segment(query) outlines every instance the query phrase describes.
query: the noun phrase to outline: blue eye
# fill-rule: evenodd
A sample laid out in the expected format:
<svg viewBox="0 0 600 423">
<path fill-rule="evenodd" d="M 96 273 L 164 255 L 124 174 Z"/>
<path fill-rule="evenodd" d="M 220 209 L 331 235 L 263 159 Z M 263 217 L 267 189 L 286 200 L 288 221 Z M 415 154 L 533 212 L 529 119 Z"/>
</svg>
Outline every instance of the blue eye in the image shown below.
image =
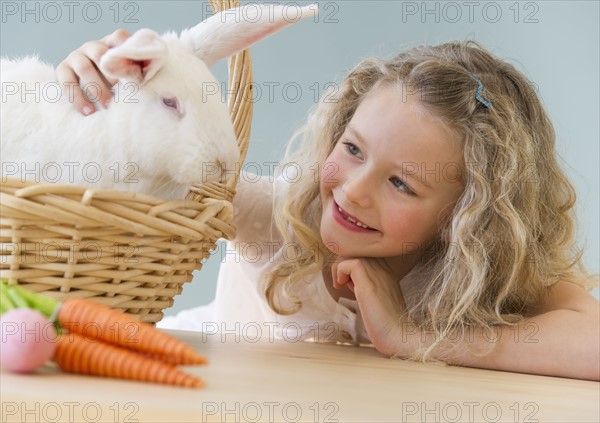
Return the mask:
<svg viewBox="0 0 600 423">
<path fill-rule="evenodd" d="M 346 148 L 349 153 L 354 156 L 358 156 L 360 153 L 360 149 L 355 145 L 349 142 L 344 143 L 345 146 L 346 144 Z"/>
<path fill-rule="evenodd" d="M 410 195 L 415 195 L 415 193 L 411 190 L 409 186 L 404 183 L 400 178 L 396 177 L 391 177 L 390 180 L 394 186 L 396 188 Z"/>
</svg>

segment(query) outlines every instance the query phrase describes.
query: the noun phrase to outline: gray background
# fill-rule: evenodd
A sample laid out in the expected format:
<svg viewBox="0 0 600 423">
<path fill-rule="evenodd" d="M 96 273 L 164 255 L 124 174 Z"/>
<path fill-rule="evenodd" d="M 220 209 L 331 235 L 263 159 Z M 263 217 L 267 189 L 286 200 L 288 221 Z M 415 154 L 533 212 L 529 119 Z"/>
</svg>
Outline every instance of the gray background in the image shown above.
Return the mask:
<svg viewBox="0 0 600 423">
<path fill-rule="evenodd" d="M 294 25 L 252 47 L 255 80 L 261 96 L 256 99 L 251 141 L 247 161 L 255 172 L 270 174 L 269 163 L 280 159 L 284 146 L 328 83 L 340 81 L 345 73 L 361 59 L 371 55 L 388 56 L 421 43 L 439 43 L 452 40 L 474 39 L 521 70 L 537 88 L 556 129 L 559 153 L 564 160 L 564 167 L 578 190 L 579 237 L 581 245 L 586 246 L 585 263 L 594 272 L 599 272 L 599 75 L 599 3 L 595 1 L 553 1 L 519 2 L 512 1 L 436 2 L 364 1 L 319 1 L 321 13 L 316 22 L 307 20 Z M 2 1 L 1 56 L 15 56 L 37 52 L 45 61 L 57 64 L 85 41 L 100 38 L 120 27 L 133 31 L 146 26 L 160 32 L 188 28 L 211 14 L 205 1 L 76 1 L 72 7 L 65 2 Z M 213 297 L 222 251 L 218 251 L 185 289 L 166 314 L 209 302 Z M 224 81 L 227 75 L 222 62 L 215 67 L 216 76 Z M 298 1 L 302 6 L 310 2 Z M 270 97 L 269 86 L 274 87 Z"/>
</svg>

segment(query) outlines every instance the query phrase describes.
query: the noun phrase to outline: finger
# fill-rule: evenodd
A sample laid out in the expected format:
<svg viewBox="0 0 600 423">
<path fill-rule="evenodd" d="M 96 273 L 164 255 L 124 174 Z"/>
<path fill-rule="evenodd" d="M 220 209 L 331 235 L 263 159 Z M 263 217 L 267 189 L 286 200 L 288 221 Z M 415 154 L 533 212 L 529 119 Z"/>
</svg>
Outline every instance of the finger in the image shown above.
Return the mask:
<svg viewBox="0 0 600 423">
<path fill-rule="evenodd" d="M 79 112 L 85 115 L 89 115 L 95 111 L 95 107 L 93 103 L 86 98 L 79 84 L 79 79 L 71 67 L 59 65 L 56 70 L 56 76 L 60 86 L 61 86 L 63 94 L 74 106 Z"/>
<path fill-rule="evenodd" d="M 334 288 L 338 288 L 340 287 L 337 283 L 337 272 L 338 262 L 336 262 L 332 264 L 331 271 L 333 286 Z"/>
<path fill-rule="evenodd" d="M 117 29 L 117 30 L 98 41 L 89 41 L 83 44 L 81 48 L 77 51 L 90 59 L 93 64 L 106 85 L 110 87 L 114 85 L 117 81 L 102 74 L 99 70 L 101 57 L 111 48 L 115 47 L 124 43 L 131 35 L 126 29 Z"/>
<path fill-rule="evenodd" d="M 77 52 L 71 55 L 66 62 L 61 64 L 57 70 L 57 75 L 65 75 L 64 77 L 68 82 L 72 82 L 75 77 L 79 86 L 74 91 L 76 99 L 72 100 L 79 102 L 81 97 L 88 105 L 98 101 L 105 107 L 113 96 L 111 88 L 116 81 L 108 80 L 101 73 L 91 57 L 84 53 Z M 90 49 L 94 47 L 89 46 Z"/>
<path fill-rule="evenodd" d="M 104 37 L 101 41 L 105 43 L 109 47 L 111 48 L 119 45 L 126 41 L 131 35 L 129 31 L 121 28 L 116 30 L 112 33 Z"/>
<path fill-rule="evenodd" d="M 73 58 L 73 66 L 77 65 L 81 66 L 81 69 L 74 69 L 80 77 L 91 77 L 93 73 L 99 75 L 104 86 L 112 87 L 117 81 L 102 74 L 100 70 L 100 61 L 102 56 L 111 48 L 108 44 L 101 40 L 102 41 L 89 41 L 83 44 L 81 48 L 75 52 L 78 52 Z M 78 70 L 90 73 L 86 75 L 82 75 Z M 90 68 L 89 63 L 94 66 Z"/>
<path fill-rule="evenodd" d="M 357 260 L 345 260 L 338 263 L 336 270 L 335 280 L 339 288 L 340 287 L 349 282 L 352 281 L 351 275 L 354 270 L 358 264 Z"/>
</svg>

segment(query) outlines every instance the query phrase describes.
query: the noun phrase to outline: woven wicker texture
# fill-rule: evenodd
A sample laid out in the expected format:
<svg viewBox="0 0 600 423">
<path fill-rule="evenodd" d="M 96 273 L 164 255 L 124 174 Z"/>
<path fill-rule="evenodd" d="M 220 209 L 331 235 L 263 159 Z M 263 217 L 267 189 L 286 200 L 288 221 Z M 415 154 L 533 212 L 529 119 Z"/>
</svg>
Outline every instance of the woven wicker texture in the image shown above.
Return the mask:
<svg viewBox="0 0 600 423">
<path fill-rule="evenodd" d="M 238 175 L 231 175 L 225 184 L 213 183 L 191 187 L 186 198 L 179 201 L 164 201 L 150 196 L 114 190 L 94 190 L 72 185 L 39 184 L 21 181 L 15 178 L 4 178 L 0 187 L 0 277 L 60 300 L 72 297 L 86 297 L 126 312 L 152 324 L 163 318 L 163 310 L 173 304 L 173 297 L 182 292 L 183 284 L 191 281 L 193 271 L 201 268 L 219 238 L 230 238 L 234 235 L 232 203 Z M 228 103 L 242 155 L 236 170 L 240 169 L 246 153 L 252 117 L 252 75 L 250 53 L 246 50 L 228 60 L 230 93 Z M 238 0 L 211 0 L 214 12 L 238 6 Z"/>
</svg>

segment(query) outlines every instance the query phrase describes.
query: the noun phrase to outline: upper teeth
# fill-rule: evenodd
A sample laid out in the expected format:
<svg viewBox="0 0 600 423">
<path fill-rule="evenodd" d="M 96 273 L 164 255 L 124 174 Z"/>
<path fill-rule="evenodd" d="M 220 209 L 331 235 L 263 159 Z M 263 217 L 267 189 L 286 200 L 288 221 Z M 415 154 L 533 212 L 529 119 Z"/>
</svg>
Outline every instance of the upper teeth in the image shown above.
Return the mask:
<svg viewBox="0 0 600 423">
<path fill-rule="evenodd" d="M 368 226 L 359 221 L 356 220 L 349 216 L 346 216 L 342 209 L 339 206 L 338 208 L 339 212 L 345 217 L 345 219 L 358 226 L 364 228 L 368 228 Z"/>
</svg>

